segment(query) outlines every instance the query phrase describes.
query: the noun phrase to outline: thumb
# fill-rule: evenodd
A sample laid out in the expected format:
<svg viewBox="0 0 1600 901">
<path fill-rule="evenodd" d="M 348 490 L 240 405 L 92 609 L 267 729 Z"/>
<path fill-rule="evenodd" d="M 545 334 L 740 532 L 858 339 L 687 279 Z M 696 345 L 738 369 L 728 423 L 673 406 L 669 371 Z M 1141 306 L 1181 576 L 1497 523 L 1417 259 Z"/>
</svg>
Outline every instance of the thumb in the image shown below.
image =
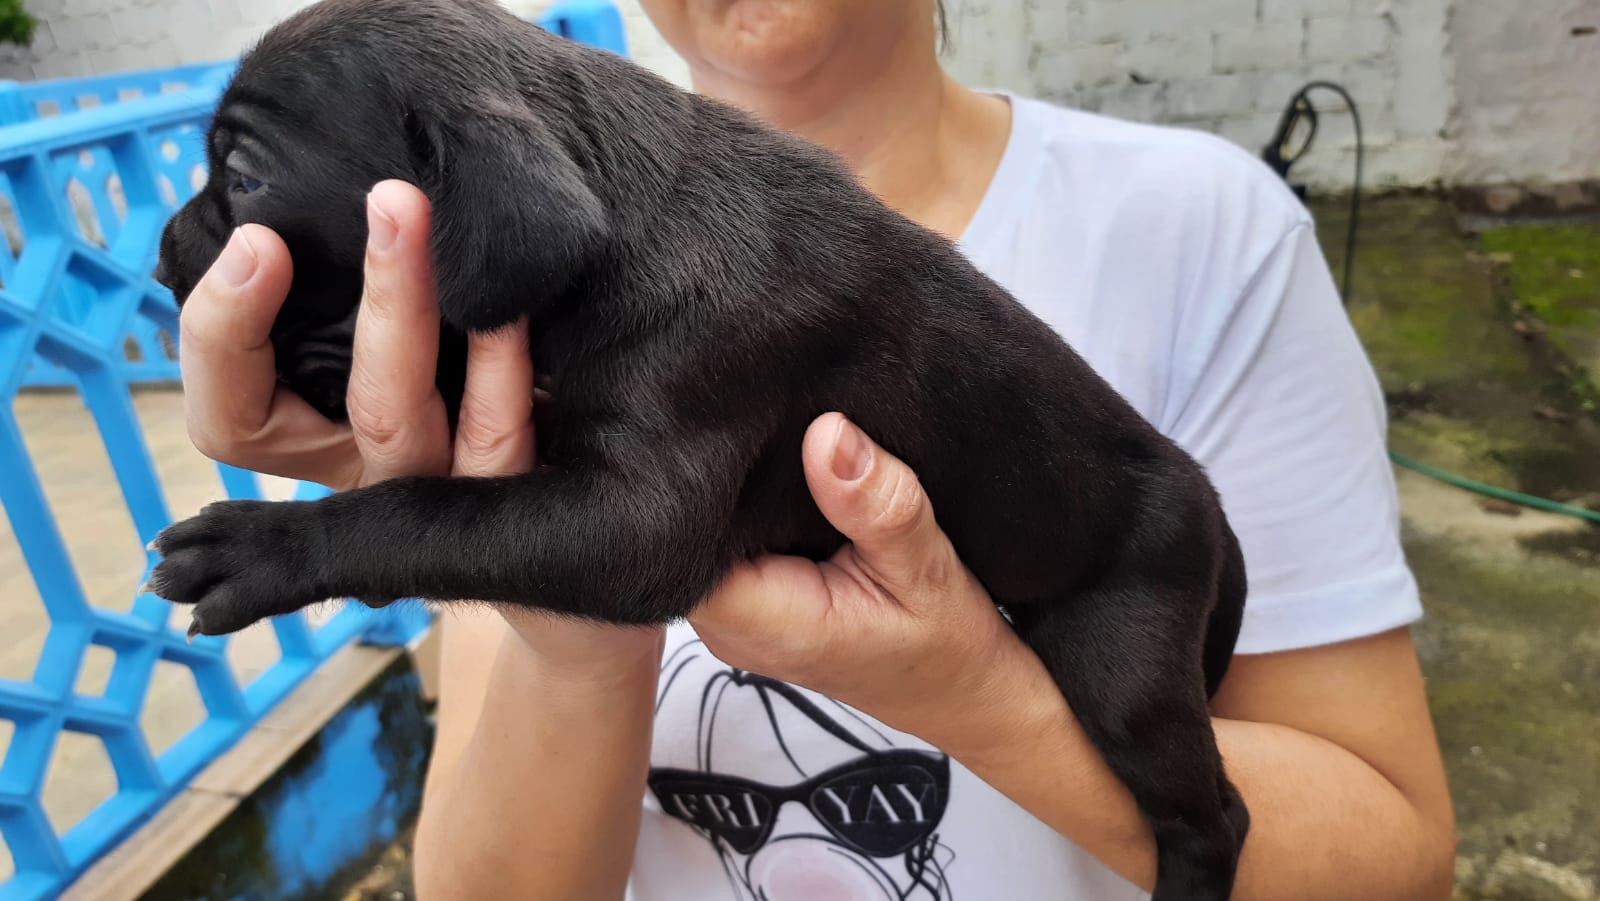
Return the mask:
<svg viewBox="0 0 1600 901">
<path fill-rule="evenodd" d="M 828 413 L 816 419 L 808 430 L 803 445 L 804 468 L 813 498 L 828 521 L 851 541 L 859 561 L 867 567 L 880 585 L 901 601 L 909 600 L 928 586 L 942 584 L 959 570 L 954 550 L 936 522 L 932 506 L 912 468 L 884 450 L 842 414 Z"/>
</svg>

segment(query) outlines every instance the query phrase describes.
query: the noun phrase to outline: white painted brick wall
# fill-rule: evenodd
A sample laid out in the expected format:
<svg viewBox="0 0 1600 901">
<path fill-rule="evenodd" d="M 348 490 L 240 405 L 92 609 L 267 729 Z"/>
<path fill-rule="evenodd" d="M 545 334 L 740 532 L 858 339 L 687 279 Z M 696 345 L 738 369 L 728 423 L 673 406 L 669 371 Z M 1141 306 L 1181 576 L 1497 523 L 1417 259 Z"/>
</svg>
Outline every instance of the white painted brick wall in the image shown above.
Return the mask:
<svg viewBox="0 0 1600 901">
<path fill-rule="evenodd" d="M 1343 15 L 1337 17 L 1307 19 L 1305 23 L 1304 60 L 1313 63 L 1340 63 L 1349 61 L 1388 57 L 1391 50 L 1390 40 L 1394 32 L 1390 24 L 1385 18 L 1375 15 L 1357 17 Z"/>
<path fill-rule="evenodd" d="M 1313 78 L 1342 82 L 1355 94 L 1367 126 L 1369 186 L 1600 180 L 1600 37 L 1580 33 L 1600 24 L 1600 0 L 1017 0 L 947 0 L 952 31 L 945 62 L 958 77 L 975 86 L 1006 89 L 1131 119 L 1177 124 L 1215 131 L 1255 152 L 1266 141 L 1292 91 Z M 34 48 L 0 50 L 0 77 L 39 78 L 98 73 L 223 58 L 244 49 L 266 27 L 310 0 L 27 0 L 41 24 Z M 1337 102 L 1326 97 L 1317 148 L 1295 171 L 1319 188 L 1348 185 L 1353 163 L 1353 133 Z M 688 70 L 657 35 L 635 0 L 619 0 L 633 58 L 686 87 Z M 552 0 L 501 0 L 520 15 L 533 16 Z"/>
<path fill-rule="evenodd" d="M 224 59 L 238 54 L 256 40 L 264 30 L 313 0 L 25 0 L 26 7 L 39 21 L 34 44 L 28 49 L 0 47 L 0 78 L 20 80 L 81 76 Z M 636 59 L 680 83 L 687 84 L 687 68 L 654 31 L 635 0 L 621 0 L 626 31 Z M 553 0 L 501 0 L 511 10 L 529 18 L 550 5 Z"/>
<path fill-rule="evenodd" d="M 1018 0 L 998 10 L 993 3 L 968 0 L 947 0 L 947 18 L 950 29 L 945 56 L 946 65 L 964 82 L 979 87 L 1031 93 L 1034 80 L 1032 68 L 1050 64 L 1040 58 L 1042 51 L 1030 54 L 1029 26 L 1041 24 L 1042 15 L 1031 20 L 1021 14 Z M 1075 60 L 1078 65 L 1095 65 L 1094 59 Z"/>
<path fill-rule="evenodd" d="M 1291 93 L 1310 80 L 1325 79 L 1347 84 L 1362 109 L 1368 134 L 1370 184 L 1422 184 L 1438 179 L 1445 148 L 1441 128 L 1453 105 L 1451 84 L 1441 71 L 1448 42 L 1445 12 L 1453 0 L 1192 0 L 1181 5 L 1160 0 L 967 0 L 997 10 L 1020 9 L 1032 45 L 1022 49 L 1034 62 L 1032 91 L 1046 99 L 1120 116 L 1216 131 L 1256 152 L 1268 140 Z M 1318 99 L 1326 107 L 1316 151 L 1295 170 L 1297 175 L 1325 188 L 1347 184 L 1353 170 L 1353 133 L 1332 95 Z"/>
<path fill-rule="evenodd" d="M 132 69 L 161 67 L 226 58 L 241 51 L 269 25 L 305 4 L 307 0 L 25 0 L 25 6 L 39 21 L 33 46 L 25 50 L 12 47 L 0 48 L 0 77 L 22 80 L 103 74 Z"/>
<path fill-rule="evenodd" d="M 1300 62 L 1304 44 L 1304 26 L 1298 22 L 1259 22 L 1239 29 L 1215 34 L 1214 41 L 1213 69 L 1219 73 L 1279 70 L 1296 67 Z"/>
<path fill-rule="evenodd" d="M 1524 0 L 1514 3 L 1459 3 L 1453 20 L 1455 81 L 1460 110 L 1450 126 L 1457 152 L 1451 156 L 1444 177 L 1464 183 L 1564 181 L 1600 177 L 1600 36 L 1591 32 L 1600 26 L 1600 0 Z"/>
</svg>

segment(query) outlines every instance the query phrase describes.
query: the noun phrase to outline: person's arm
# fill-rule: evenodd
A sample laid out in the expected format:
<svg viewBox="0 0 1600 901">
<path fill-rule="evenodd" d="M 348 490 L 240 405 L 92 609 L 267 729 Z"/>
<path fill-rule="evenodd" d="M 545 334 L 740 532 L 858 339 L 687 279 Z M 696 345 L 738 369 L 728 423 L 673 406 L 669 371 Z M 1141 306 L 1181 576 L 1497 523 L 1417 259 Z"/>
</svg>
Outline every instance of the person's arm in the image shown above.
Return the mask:
<svg viewBox="0 0 1600 901">
<path fill-rule="evenodd" d="M 1036 656 L 1011 632 L 940 530 L 929 502 L 911 470 L 865 438 L 840 440 L 855 429 L 830 414 L 808 432 L 804 457 L 810 487 L 823 513 L 852 543 L 822 566 L 790 558 L 767 558 L 740 568 L 691 619 L 713 653 L 727 664 L 812 688 L 942 749 L 1011 799 L 1134 883 L 1150 890 L 1155 880 L 1155 842 L 1128 792 L 1109 770 Z M 1408 636 L 1401 630 L 1313 649 L 1237 657 L 1214 703 L 1216 733 L 1229 771 L 1253 819 L 1238 874 L 1236 899 L 1415 901 L 1448 897 L 1453 866 L 1453 816 L 1417 664 Z M 867 462 L 850 462 L 841 447 L 866 447 Z"/>
<path fill-rule="evenodd" d="M 456 610 L 442 619 L 441 687 L 437 731 L 415 843 L 415 886 L 421 901 L 476 901 L 484 898 L 621 900 L 627 884 L 642 808 L 661 646 L 660 631 L 622 630 L 526 614 L 513 629 L 504 617 L 488 610 Z"/>
</svg>

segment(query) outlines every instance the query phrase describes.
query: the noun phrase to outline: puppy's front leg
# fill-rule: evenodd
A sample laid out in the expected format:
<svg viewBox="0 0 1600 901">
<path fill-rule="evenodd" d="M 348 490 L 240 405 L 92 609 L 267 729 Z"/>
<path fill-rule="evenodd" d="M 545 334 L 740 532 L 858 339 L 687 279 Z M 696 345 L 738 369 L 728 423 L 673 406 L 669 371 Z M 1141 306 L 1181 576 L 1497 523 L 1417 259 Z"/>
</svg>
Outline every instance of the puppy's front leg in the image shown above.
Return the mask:
<svg viewBox="0 0 1600 901">
<path fill-rule="evenodd" d="M 174 602 L 194 604 L 192 634 L 227 634 L 271 615 L 285 614 L 326 599 L 353 597 L 375 606 L 410 597 L 512 603 L 620 623 L 660 623 L 686 615 L 710 589 L 729 561 L 720 525 L 729 521 L 734 493 L 707 485 L 688 486 L 636 471 L 628 476 L 596 468 L 544 468 L 526 475 L 486 479 L 405 478 L 308 502 L 220 502 L 162 532 L 153 545 L 164 557 L 151 576 L 149 590 Z"/>
</svg>

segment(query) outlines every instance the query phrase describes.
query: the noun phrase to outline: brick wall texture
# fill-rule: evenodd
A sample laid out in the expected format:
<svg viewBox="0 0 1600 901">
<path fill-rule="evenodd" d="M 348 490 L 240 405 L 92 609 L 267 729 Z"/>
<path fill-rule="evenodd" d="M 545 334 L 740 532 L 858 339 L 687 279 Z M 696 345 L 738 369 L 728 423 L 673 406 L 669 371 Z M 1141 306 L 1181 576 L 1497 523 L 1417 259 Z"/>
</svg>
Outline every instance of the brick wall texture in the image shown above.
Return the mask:
<svg viewBox="0 0 1600 901">
<path fill-rule="evenodd" d="M 1217 132 L 1255 151 L 1268 139 L 1290 94 L 1313 78 L 1338 81 L 1354 94 L 1366 122 L 1369 186 L 1398 186 L 1562 183 L 1600 178 L 1600 0 L 986 0 L 948 0 L 952 28 L 948 65 L 972 85 L 1006 89 L 1135 120 L 1177 124 Z M 0 50 L 0 77 L 23 79 L 82 75 L 217 59 L 239 52 L 266 27 L 308 0 L 26 0 L 41 25 L 33 48 Z M 1344 187 L 1352 175 L 1354 137 L 1336 99 L 1319 95 L 1324 112 L 1316 150 L 1295 171 L 1320 188 Z M 660 39 L 634 0 L 620 0 L 634 58 L 686 86 L 687 68 Z M 549 0 L 502 0 L 518 13 L 533 15 Z"/>
</svg>

